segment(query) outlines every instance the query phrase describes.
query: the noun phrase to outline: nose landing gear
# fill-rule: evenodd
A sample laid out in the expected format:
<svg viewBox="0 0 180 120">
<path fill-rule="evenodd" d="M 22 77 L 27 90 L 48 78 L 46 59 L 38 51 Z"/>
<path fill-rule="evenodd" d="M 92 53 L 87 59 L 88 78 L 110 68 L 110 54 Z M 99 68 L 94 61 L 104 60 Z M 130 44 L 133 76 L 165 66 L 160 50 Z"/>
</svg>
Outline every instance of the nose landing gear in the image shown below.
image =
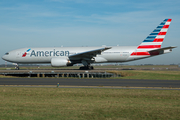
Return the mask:
<svg viewBox="0 0 180 120">
<path fill-rule="evenodd" d="M 19 70 L 19 68 L 18 64 L 16 64 L 15 69 L 18 70 Z"/>
</svg>

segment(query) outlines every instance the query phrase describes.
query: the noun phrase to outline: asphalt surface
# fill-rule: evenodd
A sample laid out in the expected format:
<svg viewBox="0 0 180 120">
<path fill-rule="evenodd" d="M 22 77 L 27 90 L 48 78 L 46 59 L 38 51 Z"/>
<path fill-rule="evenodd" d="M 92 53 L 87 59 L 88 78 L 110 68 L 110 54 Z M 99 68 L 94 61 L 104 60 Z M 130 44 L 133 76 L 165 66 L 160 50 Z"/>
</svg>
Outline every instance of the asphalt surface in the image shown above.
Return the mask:
<svg viewBox="0 0 180 120">
<path fill-rule="evenodd" d="M 60 84 L 58 85 L 76 86 L 98 86 L 123 87 L 165 87 L 176 88 L 180 88 L 180 80 L 145 80 L 127 79 L 73 79 L 55 78 L 0 78 L 0 85 L 57 85 L 58 82 Z"/>
</svg>

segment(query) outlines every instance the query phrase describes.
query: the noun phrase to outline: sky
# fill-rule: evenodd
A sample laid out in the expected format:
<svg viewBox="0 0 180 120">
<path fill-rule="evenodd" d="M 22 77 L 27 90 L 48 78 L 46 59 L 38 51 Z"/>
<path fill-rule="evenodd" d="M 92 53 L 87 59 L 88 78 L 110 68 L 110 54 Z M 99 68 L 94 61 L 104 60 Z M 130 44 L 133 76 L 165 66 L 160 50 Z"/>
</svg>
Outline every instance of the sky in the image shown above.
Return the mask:
<svg viewBox="0 0 180 120">
<path fill-rule="evenodd" d="M 180 0 L 152 0 L 148 1 L 144 0 L 0 0 L 0 56 L 3 56 L 6 52 L 20 48 L 47 47 L 58 47 L 62 46 L 66 47 L 77 46 L 100 46 L 104 45 L 111 46 L 138 46 L 165 18 L 171 18 L 172 21 L 164 41 L 161 47 L 175 46 L 179 46 L 170 53 L 146 59 L 124 63 L 127 64 L 180 64 L 180 53 L 179 31 L 180 26 L 179 22 L 180 18 Z M 0 64 L 5 64 L 4 60 L 0 59 Z"/>
</svg>

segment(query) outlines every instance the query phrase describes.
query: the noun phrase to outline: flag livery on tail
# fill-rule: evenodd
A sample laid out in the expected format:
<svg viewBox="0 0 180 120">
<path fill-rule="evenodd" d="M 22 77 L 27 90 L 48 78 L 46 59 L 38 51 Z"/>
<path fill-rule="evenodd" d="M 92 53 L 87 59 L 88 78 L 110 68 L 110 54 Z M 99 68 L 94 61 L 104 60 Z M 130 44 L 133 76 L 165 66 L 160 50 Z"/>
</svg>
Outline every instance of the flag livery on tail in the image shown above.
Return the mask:
<svg viewBox="0 0 180 120">
<path fill-rule="evenodd" d="M 161 46 L 166 34 L 172 19 L 165 19 L 164 21 L 159 24 L 160 25 L 155 28 L 157 29 L 152 30 L 154 31 L 150 33 L 148 37 L 147 35 L 147 38 L 137 47 L 137 51 L 132 53 L 131 56 L 135 56 L 133 55 L 139 56 L 137 55 L 144 56 L 149 55 L 151 54 L 147 51 L 151 51 L 152 50 L 161 48 Z"/>
</svg>

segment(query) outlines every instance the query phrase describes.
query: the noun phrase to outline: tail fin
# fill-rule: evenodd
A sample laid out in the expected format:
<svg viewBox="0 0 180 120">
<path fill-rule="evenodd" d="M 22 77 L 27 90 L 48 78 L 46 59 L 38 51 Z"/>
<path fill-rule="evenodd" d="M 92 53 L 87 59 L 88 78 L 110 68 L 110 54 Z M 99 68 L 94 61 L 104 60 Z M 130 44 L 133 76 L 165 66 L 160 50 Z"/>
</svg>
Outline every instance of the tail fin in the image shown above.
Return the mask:
<svg viewBox="0 0 180 120">
<path fill-rule="evenodd" d="M 161 22 L 159 26 L 157 26 L 155 30 L 148 35 L 150 36 L 146 36 L 148 37 L 137 47 L 137 50 L 141 50 L 145 51 L 144 50 L 148 51 L 154 49 L 161 48 L 161 45 L 164 39 L 170 24 L 172 19 L 166 19 L 162 22 Z"/>
</svg>

